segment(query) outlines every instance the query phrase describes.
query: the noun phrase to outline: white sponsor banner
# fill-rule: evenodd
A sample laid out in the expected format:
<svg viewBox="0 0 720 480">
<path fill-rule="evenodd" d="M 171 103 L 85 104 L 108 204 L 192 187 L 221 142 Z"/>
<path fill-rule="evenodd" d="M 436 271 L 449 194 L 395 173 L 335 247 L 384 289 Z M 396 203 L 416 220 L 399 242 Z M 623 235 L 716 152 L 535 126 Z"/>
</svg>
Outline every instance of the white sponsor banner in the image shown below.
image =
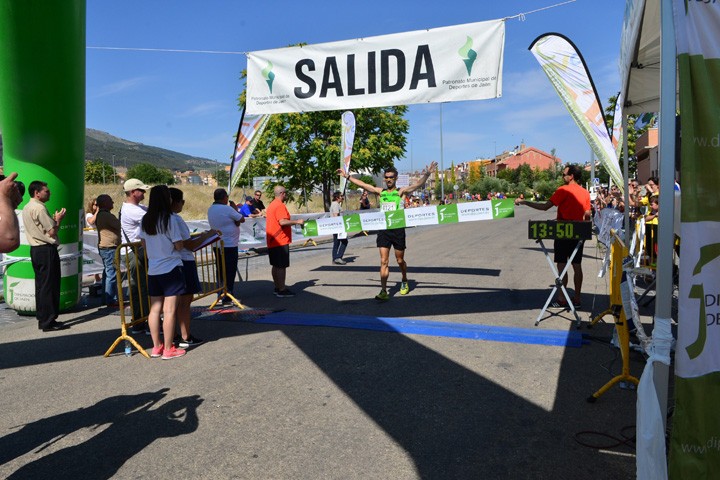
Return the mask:
<svg viewBox="0 0 720 480">
<path fill-rule="evenodd" d="M 318 232 L 318 236 L 326 235 L 330 235 L 334 234 L 345 233 L 343 217 L 341 216 L 322 218 L 317 220 Z"/>
<path fill-rule="evenodd" d="M 58 253 L 61 257 L 61 277 L 67 277 L 80 274 L 82 272 L 78 269 L 82 269 L 79 259 L 82 255 L 74 255 L 79 253 L 78 243 L 71 243 L 69 244 L 61 244 L 58 249 Z"/>
<path fill-rule="evenodd" d="M 379 211 L 377 212 L 365 213 L 360 216 L 362 229 L 366 231 L 377 230 L 385 230 L 387 226 L 385 214 L 384 212 Z"/>
<path fill-rule="evenodd" d="M 306 46 L 252 52 L 248 54 L 247 83 L 247 112 L 251 114 L 280 113 L 348 109 L 497 98 L 502 95 L 502 70 L 505 28 L 503 19 L 483 22 Z"/>
<path fill-rule="evenodd" d="M 701 5 L 693 5 L 691 9 L 686 3 L 676 1 L 674 4 L 676 23 L 677 54 L 701 55 L 706 59 L 720 59 L 720 45 L 718 41 L 717 27 L 720 23 L 720 9 L 715 1 L 703 1 L 694 2 Z M 704 4 L 716 4 L 708 7 Z"/>
<path fill-rule="evenodd" d="M 715 222 L 682 223 L 681 259 L 686 268 L 680 268 L 679 295 L 679 321 L 677 344 L 675 355 L 676 367 L 675 374 L 684 378 L 698 377 L 713 372 L 720 371 L 720 335 L 720 292 L 718 278 L 720 267 L 720 256 L 713 256 L 720 253 L 720 223 Z"/>
<path fill-rule="evenodd" d="M 458 214 L 458 221 L 463 222 L 493 219 L 492 210 L 492 201 L 480 201 L 482 202 L 461 203 L 457 204 Z"/>
<path fill-rule="evenodd" d="M 438 219 L 437 208 L 436 206 L 431 206 L 427 207 L 419 207 L 405 210 L 406 226 L 436 225 L 439 223 Z"/>
</svg>

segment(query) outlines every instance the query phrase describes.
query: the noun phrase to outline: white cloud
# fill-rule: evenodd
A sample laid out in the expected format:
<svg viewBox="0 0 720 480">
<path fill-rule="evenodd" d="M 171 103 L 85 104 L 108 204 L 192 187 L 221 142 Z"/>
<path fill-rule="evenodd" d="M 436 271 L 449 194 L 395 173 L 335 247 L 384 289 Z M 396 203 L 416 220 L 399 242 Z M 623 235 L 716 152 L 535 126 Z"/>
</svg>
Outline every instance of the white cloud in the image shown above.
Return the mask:
<svg viewBox="0 0 720 480">
<path fill-rule="evenodd" d="M 196 105 L 179 114 L 178 117 L 181 118 L 195 117 L 213 114 L 227 108 L 227 102 L 211 101 L 212 102 L 207 102 Z"/>
<path fill-rule="evenodd" d="M 127 79 L 105 85 L 99 88 L 97 93 L 92 98 L 96 98 L 113 95 L 134 89 L 139 86 L 147 83 L 151 81 L 153 77 L 145 76 L 141 76 Z"/>
</svg>

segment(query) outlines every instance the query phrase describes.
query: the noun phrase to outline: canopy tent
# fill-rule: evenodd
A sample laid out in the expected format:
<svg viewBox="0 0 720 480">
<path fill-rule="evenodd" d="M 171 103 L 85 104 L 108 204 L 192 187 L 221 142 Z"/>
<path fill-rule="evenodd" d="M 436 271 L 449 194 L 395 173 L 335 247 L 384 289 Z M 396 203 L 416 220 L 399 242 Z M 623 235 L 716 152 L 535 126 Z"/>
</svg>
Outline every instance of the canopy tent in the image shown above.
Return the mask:
<svg viewBox="0 0 720 480">
<path fill-rule="evenodd" d="M 627 0 L 622 34 L 620 68 L 622 85 L 621 96 L 625 98 L 624 115 L 661 111 L 659 135 L 660 140 L 659 159 L 661 204 L 658 239 L 660 257 L 658 258 L 655 325 L 650 353 L 638 390 L 637 409 L 637 478 L 667 478 L 665 448 L 665 413 L 667 409 L 668 372 L 671 339 L 670 318 L 672 295 L 672 269 L 674 162 L 676 88 L 675 45 L 671 0 Z M 626 148 L 625 179 L 627 184 L 627 150 Z M 668 82 L 668 71 L 672 80 Z"/>
<path fill-rule="evenodd" d="M 720 41 L 720 11 L 715 3 L 681 0 L 627 0 L 621 56 L 623 93 L 627 101 L 625 114 L 660 111 L 659 139 L 660 215 L 658 234 L 658 258 L 655 326 L 650 354 L 638 391 L 637 478 L 677 478 L 710 478 L 720 467 L 720 450 L 710 447 L 720 431 L 720 420 L 714 411 L 720 395 L 720 331 L 717 327 L 720 309 L 714 295 L 720 288 L 720 204 L 716 191 L 720 176 L 720 97 L 716 93 L 716 86 L 720 80 Z M 679 276 L 677 346 L 675 352 L 675 401 L 669 470 L 665 458 L 665 415 L 667 411 L 667 385 L 671 343 L 670 319 L 673 285 L 674 224 L 676 111 L 679 107 L 682 118 L 682 164 L 683 198 Z"/>
<path fill-rule="evenodd" d="M 658 112 L 660 105 L 660 65 L 661 61 L 660 0 L 627 0 L 625 16 L 622 34 L 620 68 L 622 87 L 621 91 L 625 98 L 624 115 Z"/>
</svg>

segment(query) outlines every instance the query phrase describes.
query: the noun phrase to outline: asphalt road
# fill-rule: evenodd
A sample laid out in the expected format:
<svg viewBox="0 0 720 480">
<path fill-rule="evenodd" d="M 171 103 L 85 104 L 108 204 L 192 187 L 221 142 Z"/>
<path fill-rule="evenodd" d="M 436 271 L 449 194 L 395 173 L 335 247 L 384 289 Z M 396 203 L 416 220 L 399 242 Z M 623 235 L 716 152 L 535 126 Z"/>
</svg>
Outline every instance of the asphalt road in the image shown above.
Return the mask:
<svg viewBox="0 0 720 480">
<path fill-rule="evenodd" d="M 527 238 L 527 219 L 550 218 L 553 214 L 518 208 L 516 218 L 408 230 L 407 259 L 412 290 L 408 296 L 399 296 L 400 271 L 390 268 L 391 301 L 379 303 L 372 298 L 379 292 L 378 255 L 373 236 L 350 239 L 345 266 L 331 264 L 329 243 L 293 249 L 287 283 L 298 296 L 285 299 L 275 298 L 266 256 L 246 257 L 239 261 L 243 280 L 235 291 L 252 310 L 237 314 L 202 315 L 193 322 L 193 334 L 208 341 L 181 358 L 170 361 L 123 356 L 121 348 L 108 359 L 101 356 L 119 333 L 119 316 L 90 306 L 61 316 L 73 326 L 62 332 L 40 333 L 34 319 L 7 312 L 0 326 L 0 478 L 95 478 L 384 479 L 624 479 L 636 476 L 633 444 L 636 392 L 614 387 L 592 405 L 585 399 L 621 370 L 619 351 L 610 346 L 611 322 L 587 329 L 588 318 L 608 307 L 607 279 L 597 277 L 602 257 L 593 240 L 584 249 L 585 284 L 581 314 L 586 342 L 580 348 L 522 343 L 526 331 L 573 331 L 568 311 L 545 319 L 537 328 L 533 324 L 549 293 L 554 278 L 538 245 Z M 461 324 L 512 328 L 518 338 L 507 342 L 355 329 L 259 323 L 270 309 L 307 319 L 364 317 L 375 324 L 389 318 Z M 631 372 L 639 376 L 645 361 L 632 352 Z M 149 336 L 137 339 L 149 349 Z"/>
</svg>

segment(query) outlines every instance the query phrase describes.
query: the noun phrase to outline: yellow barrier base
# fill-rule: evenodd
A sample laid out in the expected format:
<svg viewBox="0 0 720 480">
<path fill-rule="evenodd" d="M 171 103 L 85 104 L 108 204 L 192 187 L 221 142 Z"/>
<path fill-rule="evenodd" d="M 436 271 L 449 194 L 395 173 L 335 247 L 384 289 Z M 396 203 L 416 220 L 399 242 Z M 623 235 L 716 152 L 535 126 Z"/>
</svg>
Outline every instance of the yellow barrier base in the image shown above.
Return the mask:
<svg viewBox="0 0 720 480">
<path fill-rule="evenodd" d="M 134 339 L 133 337 L 129 336 L 123 325 L 121 336 L 117 338 L 107 351 L 105 352 L 104 357 L 108 357 L 122 341 L 128 341 L 134 346 L 136 350 L 144 356 L 149 359 L 150 357 L 146 350 L 139 345 Z"/>
<path fill-rule="evenodd" d="M 611 307 L 594 318 L 591 323 L 590 327 L 601 320 L 604 316 L 609 314 L 613 315 L 615 322 L 615 327 L 618 334 L 618 341 L 621 353 L 622 361 L 622 373 L 614 377 L 589 397 L 587 399 L 587 403 L 595 403 L 598 398 L 616 384 L 623 381 L 632 383 L 637 386 L 640 381 L 629 373 L 629 332 L 627 322 L 624 311 L 621 305 L 611 305 Z"/>
<path fill-rule="evenodd" d="M 308 238 L 304 243 L 302 246 L 304 247 L 309 245 L 307 244 L 312 244 L 313 246 L 317 246 L 317 244 L 312 238 Z"/>
<path fill-rule="evenodd" d="M 230 293 L 224 292 L 221 296 L 216 299 L 208 308 L 208 310 L 213 310 L 218 303 L 221 303 L 222 299 L 226 297 L 230 298 L 233 304 L 242 310 L 249 308 L 243 304 Z"/>
</svg>

